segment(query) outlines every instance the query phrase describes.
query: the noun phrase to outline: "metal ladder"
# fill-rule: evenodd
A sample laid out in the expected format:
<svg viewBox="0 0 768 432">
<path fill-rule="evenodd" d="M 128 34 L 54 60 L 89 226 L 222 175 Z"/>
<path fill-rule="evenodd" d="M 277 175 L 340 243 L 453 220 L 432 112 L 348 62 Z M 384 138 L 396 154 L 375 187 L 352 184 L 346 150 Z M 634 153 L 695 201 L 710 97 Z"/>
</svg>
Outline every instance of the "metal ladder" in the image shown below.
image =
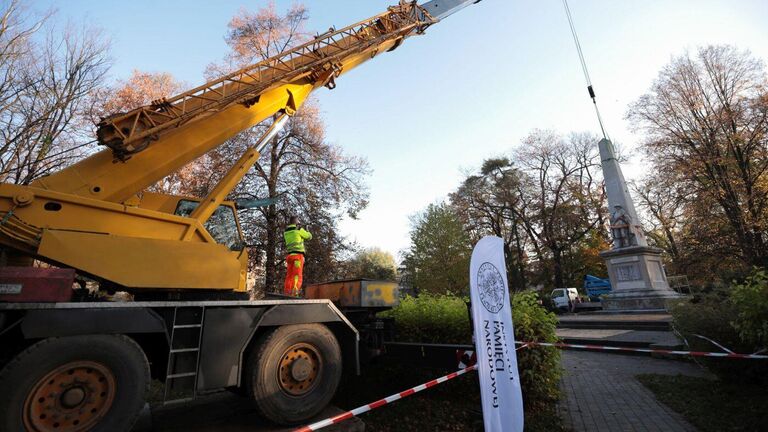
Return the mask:
<svg viewBox="0 0 768 432">
<path fill-rule="evenodd" d="M 186 306 L 174 308 L 169 350 L 163 402 L 164 405 L 194 400 L 197 395 L 198 374 L 205 310 L 205 306 Z M 185 393 L 179 397 L 171 392 L 179 389 Z M 191 320 L 187 315 L 187 311 L 191 312 L 190 317 L 194 319 L 199 312 L 199 320 Z M 190 361 L 194 356 L 194 362 Z M 187 388 L 191 382 L 191 388 Z M 194 367 L 190 367 L 193 363 Z"/>
</svg>

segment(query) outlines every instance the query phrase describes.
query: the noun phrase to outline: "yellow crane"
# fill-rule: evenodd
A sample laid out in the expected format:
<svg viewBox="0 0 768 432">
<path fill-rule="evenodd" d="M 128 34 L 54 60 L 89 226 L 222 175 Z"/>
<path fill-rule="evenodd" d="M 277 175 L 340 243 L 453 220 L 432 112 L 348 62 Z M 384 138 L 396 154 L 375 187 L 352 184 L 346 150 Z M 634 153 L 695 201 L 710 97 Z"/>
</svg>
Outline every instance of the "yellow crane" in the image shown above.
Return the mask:
<svg viewBox="0 0 768 432">
<path fill-rule="evenodd" d="M 104 119 L 98 126 L 98 142 L 108 148 L 54 174 L 37 180 L 29 186 L 0 184 L 0 243 L 23 254 L 58 265 L 73 268 L 93 278 L 127 290 L 146 289 L 201 289 L 245 291 L 247 255 L 241 243 L 231 238 L 213 238 L 212 224 L 230 223 L 231 227 L 218 227 L 218 232 L 239 233 L 232 203 L 224 204 L 225 198 L 258 159 L 261 148 L 302 105 L 311 92 L 323 86 L 333 88 L 337 78 L 361 64 L 398 47 L 409 37 L 420 34 L 444 16 L 471 2 L 456 0 L 436 0 L 423 5 L 404 1 L 381 14 L 338 30 L 332 30 L 304 44 L 175 96 Z M 184 203 L 182 197 L 145 193 L 146 188 L 220 145 L 239 132 L 274 116 L 272 127 L 256 145 L 246 150 L 232 168 L 199 204 Z M 220 217 L 210 219 L 218 211 Z"/>
<path fill-rule="evenodd" d="M 314 416 L 329 403 L 338 386 L 342 368 L 359 372 L 360 359 L 381 349 L 381 332 L 384 325 L 369 309 L 383 306 L 381 299 L 345 295 L 345 313 L 328 299 L 262 300 L 253 301 L 211 300 L 210 294 L 245 293 L 247 257 L 233 204 L 224 199 L 258 160 L 260 152 L 316 88 L 336 86 L 336 79 L 363 63 L 398 47 L 406 40 L 476 0 L 433 0 L 423 4 L 403 0 L 383 13 L 341 29 L 333 29 L 301 45 L 173 97 L 106 118 L 98 126 L 98 141 L 107 148 L 29 185 L 0 184 L 0 242 L 12 266 L 0 270 L 0 431 L 129 431 L 143 406 L 151 377 L 164 382 L 164 403 L 189 401 L 202 393 L 238 388 L 252 397 L 262 415 L 280 424 L 296 424 Z M 266 133 L 241 156 L 208 195 L 199 199 L 147 192 L 146 188 L 217 147 L 241 131 L 272 118 Z M 151 296 L 152 301 L 71 301 L 75 272 L 99 282 L 101 289 L 130 291 L 135 294 L 202 293 L 204 300 L 163 301 Z M 33 259 L 53 264 L 53 268 L 19 267 Z"/>
</svg>

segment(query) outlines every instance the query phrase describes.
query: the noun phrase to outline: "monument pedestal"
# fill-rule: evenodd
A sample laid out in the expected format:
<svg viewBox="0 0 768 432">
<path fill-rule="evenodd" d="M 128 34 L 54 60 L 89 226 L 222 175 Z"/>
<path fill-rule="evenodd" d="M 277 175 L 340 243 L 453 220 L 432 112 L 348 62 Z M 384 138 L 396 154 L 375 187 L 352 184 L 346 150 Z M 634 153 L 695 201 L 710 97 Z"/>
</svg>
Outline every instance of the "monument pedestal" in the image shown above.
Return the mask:
<svg viewBox="0 0 768 432">
<path fill-rule="evenodd" d="M 666 309 L 670 301 L 686 298 L 669 287 L 661 258 L 661 249 L 645 246 L 629 246 L 599 253 L 605 259 L 612 288 L 611 294 L 603 296 L 601 300 L 604 310 L 625 310 Z"/>
</svg>

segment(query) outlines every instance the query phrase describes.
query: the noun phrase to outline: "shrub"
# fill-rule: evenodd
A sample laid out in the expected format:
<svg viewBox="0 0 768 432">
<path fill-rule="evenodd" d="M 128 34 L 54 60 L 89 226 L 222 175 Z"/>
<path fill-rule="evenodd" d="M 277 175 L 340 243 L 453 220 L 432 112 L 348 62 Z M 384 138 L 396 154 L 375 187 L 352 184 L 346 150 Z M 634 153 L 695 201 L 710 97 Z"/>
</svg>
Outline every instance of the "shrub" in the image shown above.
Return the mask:
<svg viewBox="0 0 768 432">
<path fill-rule="evenodd" d="M 764 270 L 757 269 L 741 284 L 735 284 L 730 297 L 737 311 L 737 315 L 732 322 L 733 327 L 737 330 L 742 341 L 755 347 L 764 348 L 768 347 L 768 273 Z"/>
<path fill-rule="evenodd" d="M 399 341 L 407 342 L 471 344 L 471 335 L 469 317 L 465 299 L 456 296 L 422 294 L 418 298 L 406 297 L 399 306 L 385 314 L 395 319 Z M 558 384 L 560 376 L 560 354 L 557 349 L 542 347 L 530 347 L 517 352 L 518 367 L 527 410 L 538 411 L 545 408 L 559 397 Z M 556 317 L 538 304 L 536 293 L 519 293 L 512 296 L 513 321 L 516 340 L 525 341 L 556 342 Z"/>
<path fill-rule="evenodd" d="M 764 271 L 756 271 L 753 275 L 747 278 L 743 284 L 735 284 L 729 292 L 718 290 L 689 302 L 678 303 L 671 310 L 675 327 L 687 340 L 691 349 L 697 351 L 720 351 L 715 345 L 694 335 L 701 335 L 713 340 L 727 348 L 739 353 L 752 353 L 765 347 L 766 328 L 768 317 L 768 281 Z M 725 380 L 740 382 L 754 382 L 768 385 L 768 361 L 743 361 L 730 359 L 702 358 L 701 363 L 718 376 Z"/>
<path fill-rule="evenodd" d="M 556 312 L 557 309 L 553 300 L 551 296 L 551 291 L 543 289 L 538 292 L 538 297 L 541 302 L 541 305 L 547 310 L 551 312 Z"/>
<path fill-rule="evenodd" d="M 557 400 L 559 396 L 559 381 L 561 372 L 560 363 L 560 351 L 555 348 L 536 346 L 517 351 L 518 367 L 526 405 L 534 411 L 545 409 L 547 405 Z M 556 329 L 557 319 L 555 315 L 538 304 L 536 293 L 527 292 L 515 294 L 512 298 L 513 320 L 516 341 L 557 342 Z"/>
<path fill-rule="evenodd" d="M 471 344 L 471 335 L 468 312 L 465 299 L 459 297 L 447 295 L 436 295 L 424 293 L 417 298 L 407 296 L 401 300 L 399 306 L 383 314 L 395 319 L 398 340 L 405 342 L 440 343 Z"/>
</svg>

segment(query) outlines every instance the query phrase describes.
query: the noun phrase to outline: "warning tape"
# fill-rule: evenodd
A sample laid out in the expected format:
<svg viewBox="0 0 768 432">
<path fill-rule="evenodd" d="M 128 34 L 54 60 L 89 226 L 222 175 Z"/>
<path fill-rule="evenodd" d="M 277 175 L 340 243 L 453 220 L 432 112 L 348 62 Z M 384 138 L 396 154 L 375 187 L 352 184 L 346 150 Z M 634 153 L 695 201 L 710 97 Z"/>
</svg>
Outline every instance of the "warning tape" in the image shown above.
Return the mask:
<svg viewBox="0 0 768 432">
<path fill-rule="evenodd" d="M 473 365 L 468 367 L 404 391 L 354 409 L 335 416 L 294 430 L 294 432 L 305 432 L 316 431 L 322 428 L 335 424 L 396 401 L 459 376 L 476 369 L 478 365 Z"/>
<path fill-rule="evenodd" d="M 588 345 L 560 343 L 529 342 L 516 342 L 516 344 L 545 346 L 561 348 L 567 348 L 593 350 L 632 352 L 653 353 L 669 355 L 677 355 L 701 357 L 714 357 L 725 358 L 748 359 L 768 359 L 768 355 L 728 353 L 712 352 L 686 351 L 657 349 L 636 348 Z"/>
<path fill-rule="evenodd" d="M 477 369 L 477 363 L 460 370 L 404 391 L 329 418 L 294 430 L 293 432 L 307 432 L 316 431 L 331 425 L 336 424 L 372 410 L 404 398 Z M 652 353 L 671 355 L 748 359 L 768 359 L 768 355 L 752 354 L 741 354 L 729 352 L 724 353 L 691 351 L 619 347 L 579 344 L 535 342 L 531 341 L 526 342 L 516 341 L 516 345 L 522 345 L 515 350 L 520 350 L 529 346 L 545 346 L 549 347 L 612 351 Z"/>
<path fill-rule="evenodd" d="M 364 405 L 333 417 L 293 430 L 292 432 L 305 432 L 316 431 L 322 428 L 335 424 L 388 404 L 429 388 L 477 369 L 477 365 L 474 364 L 460 370 L 420 385 L 369 404 Z M 530 343 L 522 343 L 522 345 L 514 350 L 517 351 L 529 347 Z"/>
</svg>

